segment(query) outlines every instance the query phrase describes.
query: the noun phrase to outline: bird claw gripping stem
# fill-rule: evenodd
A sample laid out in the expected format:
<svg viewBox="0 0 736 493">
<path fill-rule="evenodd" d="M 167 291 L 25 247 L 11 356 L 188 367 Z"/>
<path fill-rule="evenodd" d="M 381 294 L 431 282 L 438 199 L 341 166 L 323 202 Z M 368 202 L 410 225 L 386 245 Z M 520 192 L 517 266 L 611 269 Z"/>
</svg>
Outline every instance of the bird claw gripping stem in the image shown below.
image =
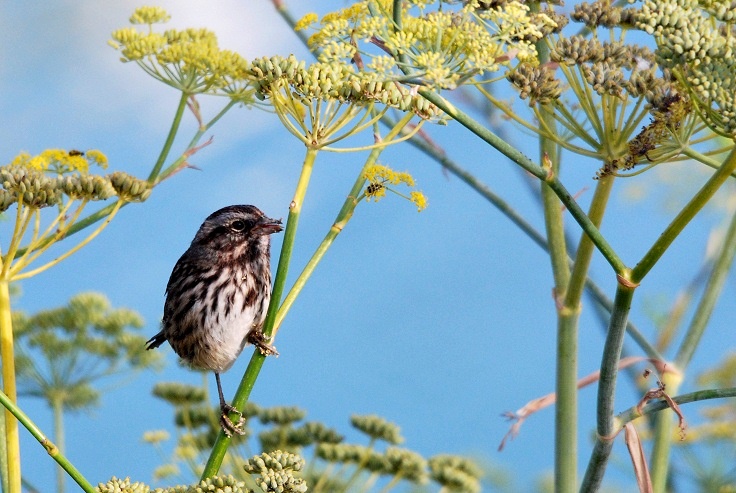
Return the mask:
<svg viewBox="0 0 736 493">
<path fill-rule="evenodd" d="M 245 419 L 241 412 L 231 405 L 226 404 L 221 407 L 220 425 L 223 431 L 228 438 L 232 437 L 233 434 L 241 435 L 245 435 L 244 425 L 245 423 Z M 229 416 L 231 414 L 237 414 L 239 418 L 237 424 L 232 421 Z"/>
<path fill-rule="evenodd" d="M 254 345 L 259 351 L 263 356 L 279 356 L 279 354 L 275 347 L 269 344 L 271 339 L 266 337 L 261 328 L 255 328 L 248 334 L 247 338 L 247 342 Z"/>
</svg>

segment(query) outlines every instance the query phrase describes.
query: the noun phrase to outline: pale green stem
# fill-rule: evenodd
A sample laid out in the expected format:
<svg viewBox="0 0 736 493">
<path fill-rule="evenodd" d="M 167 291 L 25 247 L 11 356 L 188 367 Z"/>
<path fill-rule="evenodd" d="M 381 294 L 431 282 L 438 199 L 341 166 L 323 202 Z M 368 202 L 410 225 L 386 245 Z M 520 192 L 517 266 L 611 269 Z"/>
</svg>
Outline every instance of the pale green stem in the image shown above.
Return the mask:
<svg viewBox="0 0 736 493">
<path fill-rule="evenodd" d="M 669 469 L 669 463 L 673 429 L 673 415 L 671 411 L 664 411 L 656 414 L 653 418 L 654 424 L 653 429 L 654 437 L 650 460 L 649 461 L 650 476 L 652 483 L 654 493 L 666 493 L 667 489 L 667 477 Z M 677 386 L 668 385 L 666 391 L 676 393 L 678 390 Z"/>
<path fill-rule="evenodd" d="M 15 401 L 10 398 L 4 392 L 0 392 L 0 404 L 18 420 L 44 448 L 47 452 L 67 473 L 80 487 L 86 493 L 98 493 L 96 489 L 88 481 L 59 450 L 57 446 L 52 441 L 48 439 L 33 421 L 16 405 Z"/>
<path fill-rule="evenodd" d="M 576 254 L 566 291 L 558 293 L 560 306 L 558 317 L 557 370 L 556 392 L 557 396 L 556 408 L 556 444 L 555 455 L 556 459 L 555 486 L 558 492 L 574 491 L 577 487 L 577 403 L 578 391 L 577 382 L 578 334 L 581 300 L 585 288 L 590 262 L 595 248 L 588 235 L 582 234 Z M 596 226 L 600 227 L 613 183 L 612 176 L 599 180 L 588 215 Z"/>
<path fill-rule="evenodd" d="M 274 325 L 274 334 L 279 328 L 285 317 L 296 299 L 315 269 L 335 240 L 350 220 L 359 201 L 359 195 L 365 183 L 364 170 L 369 166 L 375 164 L 379 156 L 385 147 L 375 147 L 369 155 L 354 184 L 329 231 L 294 283 L 283 302 L 278 311 Z M 400 121 L 396 123 L 384 139 L 385 142 L 391 142 L 406 126 L 413 119 L 413 114 L 407 113 Z"/>
<path fill-rule="evenodd" d="M 155 183 L 173 144 L 181 122 L 184 111 L 185 111 L 189 94 L 182 92 L 170 129 L 158 158 L 148 178 L 148 182 Z"/>
<path fill-rule="evenodd" d="M 294 195 L 293 199 L 289 207 L 289 214 L 284 234 L 284 238 L 277 268 L 272 295 L 263 329 L 264 336 L 270 337 L 273 331 L 277 313 L 283 294 L 294 244 L 298 222 L 318 150 L 314 148 L 308 148 Z M 265 356 L 256 348 L 247 367 L 243 377 L 232 401 L 232 405 L 238 409 L 242 409 L 248 399 L 265 360 Z M 214 476 L 219 470 L 231 440 L 220 430 L 201 476 L 202 479 Z"/>
</svg>

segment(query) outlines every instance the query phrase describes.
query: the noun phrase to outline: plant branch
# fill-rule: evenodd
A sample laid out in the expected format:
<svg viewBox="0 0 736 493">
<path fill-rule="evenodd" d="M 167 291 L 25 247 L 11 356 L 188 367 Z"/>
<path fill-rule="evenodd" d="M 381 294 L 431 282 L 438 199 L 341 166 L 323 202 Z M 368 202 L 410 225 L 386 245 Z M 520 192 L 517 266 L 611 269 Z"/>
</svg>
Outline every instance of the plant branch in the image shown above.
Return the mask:
<svg viewBox="0 0 736 493">
<path fill-rule="evenodd" d="M 267 338 L 272 335 L 278 309 L 283 295 L 299 219 L 318 149 L 308 147 L 293 199 L 289 207 L 289 212 L 271 299 L 263 328 L 263 333 Z M 242 409 L 249 397 L 266 357 L 256 347 L 239 385 L 231 404 L 237 409 Z M 218 472 L 231 441 L 221 430 L 217 437 L 201 476 L 203 480 L 213 476 Z"/>
<path fill-rule="evenodd" d="M 98 493 L 96 488 L 94 488 L 57 447 L 54 443 L 49 440 L 40 429 L 15 403 L 10 397 L 3 392 L 0 392 L 0 403 L 6 408 L 7 412 L 11 414 L 20 421 L 23 425 L 40 444 L 45 448 L 47 452 L 69 475 L 80 487 L 86 493 Z"/>
<path fill-rule="evenodd" d="M 427 90 L 420 90 L 419 93 L 474 134 L 489 144 L 531 174 L 546 183 L 556 194 L 575 220 L 590 238 L 617 274 L 622 274 L 627 270 L 626 266 L 615 251 L 555 175 L 550 175 L 544 167 L 537 165 L 521 152 L 465 113 L 461 111 L 438 94 Z"/>
<path fill-rule="evenodd" d="M 617 289 L 607 335 L 603 351 L 597 401 L 597 434 L 594 447 L 580 490 L 581 492 L 598 491 L 603 478 L 612 447 L 611 439 L 605 438 L 611 436 L 614 430 L 614 417 L 613 413 L 618 366 L 622 348 L 625 329 L 635 288 L 627 284 L 618 283 Z"/>
<path fill-rule="evenodd" d="M 736 148 L 734 148 L 727 157 L 719 168 L 672 221 L 657 239 L 649 250 L 632 270 L 630 280 L 635 284 L 639 283 L 654 266 L 667 249 L 687 225 L 712 197 L 724 182 L 729 178 L 736 168 Z"/>
<path fill-rule="evenodd" d="M 180 126 L 183 114 L 185 110 L 189 96 L 186 92 L 182 92 L 170 129 L 158 158 L 148 178 L 149 183 L 155 183 L 172 147 Z"/>
</svg>

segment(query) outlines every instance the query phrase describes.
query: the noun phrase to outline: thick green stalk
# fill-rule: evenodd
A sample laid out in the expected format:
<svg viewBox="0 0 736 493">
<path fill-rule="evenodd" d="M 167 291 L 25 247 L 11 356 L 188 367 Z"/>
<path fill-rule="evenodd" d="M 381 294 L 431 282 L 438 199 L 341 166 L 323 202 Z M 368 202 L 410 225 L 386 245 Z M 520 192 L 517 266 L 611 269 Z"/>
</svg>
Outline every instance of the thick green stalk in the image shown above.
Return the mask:
<svg viewBox="0 0 736 493">
<path fill-rule="evenodd" d="M 13 403 L 17 402 L 14 348 L 14 340 L 10 301 L 9 284 L 7 280 L 0 280 L 0 358 L 2 362 L 3 392 Z M 5 416 L 5 434 L 8 486 L 8 493 L 21 493 L 21 469 L 18 422 L 10 411 L 6 409 Z"/>
<path fill-rule="evenodd" d="M 601 253 L 617 274 L 622 274 L 628 269 L 605 238 L 588 217 L 557 177 L 549 173 L 545 167 L 539 166 L 517 149 L 465 113 L 461 111 L 438 94 L 427 90 L 419 90 L 421 95 L 484 141 L 489 144 L 528 172 L 546 183 L 554 192 L 583 230 L 591 239 Z"/>
<path fill-rule="evenodd" d="M 554 281 L 555 302 L 559 308 L 557 315 L 556 379 L 555 386 L 556 391 L 555 416 L 554 479 L 555 491 L 559 493 L 571 491 L 577 486 L 577 369 L 577 321 L 579 317 L 579 309 L 569 310 L 560 303 L 568 288 L 570 274 L 563 216 L 563 208 L 559 199 L 551 188 L 543 181 L 540 189 L 550 259 Z M 540 137 L 540 160 L 548 169 L 548 175 L 558 175 L 560 168 L 557 146 L 552 140 Z M 555 121 L 550 111 L 544 107 L 540 109 L 541 117 L 551 129 L 555 129 Z"/>
<path fill-rule="evenodd" d="M 283 294 L 294 244 L 296 232 L 301 211 L 318 150 L 313 148 L 308 148 L 294 196 L 289 208 L 289 212 L 271 299 L 263 329 L 264 335 L 269 338 L 273 331 L 277 313 Z M 242 409 L 248 399 L 265 360 L 265 356 L 255 349 L 244 375 L 232 401 L 232 405 L 238 409 Z M 217 475 L 231 440 L 224 432 L 220 431 L 201 476 L 202 480 Z"/>
<path fill-rule="evenodd" d="M 594 447 L 580 490 L 582 492 L 598 491 L 603 478 L 612 447 L 614 436 L 614 405 L 616 384 L 618 368 L 628 316 L 633 298 L 635 287 L 620 282 L 617 287 L 607 335 L 604 347 L 599 379 L 597 403 L 597 434 Z"/>
<path fill-rule="evenodd" d="M 577 487 L 577 423 L 578 335 L 581 301 L 585 287 L 590 263 L 595 247 L 586 234 L 582 234 L 573 265 L 573 269 L 567 280 L 566 289 L 558 293 L 560 306 L 558 313 L 556 403 L 555 438 L 555 491 L 560 492 L 574 491 Z M 593 198 L 589 215 L 596 227 L 600 226 L 613 183 L 613 177 L 608 177 L 599 181 Z M 559 202 L 555 200 L 559 209 Z"/>
<path fill-rule="evenodd" d="M 630 280 L 634 283 L 639 283 L 654 266 L 667 249 L 687 225 L 706 204 L 736 169 L 736 148 L 734 148 L 724 161 L 721 166 L 711 177 L 672 221 L 658 238 L 649 250 L 632 270 Z"/>
<path fill-rule="evenodd" d="M 149 182 L 154 183 L 156 180 L 167 158 L 181 123 L 182 117 L 186 107 L 189 96 L 188 94 L 183 92 L 178 105 L 168 134 L 158 158 L 148 178 Z"/>
<path fill-rule="evenodd" d="M 68 474 L 80 487 L 86 493 L 98 493 L 96 489 L 88 481 L 59 450 L 57 446 L 45 436 L 38 426 L 19 408 L 11 398 L 4 393 L 0 391 L 0 404 L 19 421 L 44 448 L 47 452 Z"/>
</svg>

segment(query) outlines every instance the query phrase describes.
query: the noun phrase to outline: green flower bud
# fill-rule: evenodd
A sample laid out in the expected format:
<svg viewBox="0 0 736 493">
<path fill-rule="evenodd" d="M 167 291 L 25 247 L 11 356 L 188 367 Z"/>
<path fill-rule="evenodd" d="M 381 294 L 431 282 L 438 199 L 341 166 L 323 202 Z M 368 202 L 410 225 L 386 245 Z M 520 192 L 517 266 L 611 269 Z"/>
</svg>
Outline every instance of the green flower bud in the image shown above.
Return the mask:
<svg viewBox="0 0 736 493">
<path fill-rule="evenodd" d="M 377 415 L 353 415 L 351 418 L 351 423 L 353 427 L 364 433 L 373 439 L 382 440 L 392 444 L 400 444 L 404 440 L 400 433 L 400 429 L 396 424 L 392 423 Z"/>
</svg>

